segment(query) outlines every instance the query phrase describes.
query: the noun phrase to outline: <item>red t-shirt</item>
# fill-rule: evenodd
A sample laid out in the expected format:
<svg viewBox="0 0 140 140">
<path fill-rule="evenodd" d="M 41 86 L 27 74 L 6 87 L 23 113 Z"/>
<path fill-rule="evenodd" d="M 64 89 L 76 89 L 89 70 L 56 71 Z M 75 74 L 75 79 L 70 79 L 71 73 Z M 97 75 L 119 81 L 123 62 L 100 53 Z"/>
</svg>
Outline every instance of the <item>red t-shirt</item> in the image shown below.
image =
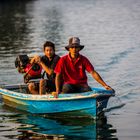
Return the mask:
<svg viewBox="0 0 140 140">
<path fill-rule="evenodd" d="M 90 72 L 94 70 L 94 68 L 92 64 L 90 62 L 86 57 L 79 54 L 79 56 L 75 62 L 72 62 L 72 61 L 69 55 L 64 55 L 66 56 L 61 57 L 56 66 L 54 71 L 56 72 L 54 73 L 59 73 L 59 74 L 61 73 L 63 77 L 64 83 L 65 84 L 87 84 L 87 80 L 86 71 Z"/>
</svg>

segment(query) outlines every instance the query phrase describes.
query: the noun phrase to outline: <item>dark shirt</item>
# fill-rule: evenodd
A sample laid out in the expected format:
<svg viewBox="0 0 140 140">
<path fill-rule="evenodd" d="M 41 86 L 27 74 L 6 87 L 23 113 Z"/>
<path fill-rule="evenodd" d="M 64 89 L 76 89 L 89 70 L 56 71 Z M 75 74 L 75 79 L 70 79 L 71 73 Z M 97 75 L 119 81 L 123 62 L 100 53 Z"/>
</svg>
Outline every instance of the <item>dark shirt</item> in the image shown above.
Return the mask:
<svg viewBox="0 0 140 140">
<path fill-rule="evenodd" d="M 47 56 L 46 58 L 45 54 L 43 57 L 42 55 L 41 61 L 49 68 L 53 69 L 54 70 L 57 63 L 60 58 L 58 55 L 55 55 L 53 56 L 51 62 L 48 58 Z M 49 75 L 45 72 L 48 80 L 53 80 L 54 82 L 55 76 L 57 74 L 54 73 L 50 75 Z"/>
</svg>

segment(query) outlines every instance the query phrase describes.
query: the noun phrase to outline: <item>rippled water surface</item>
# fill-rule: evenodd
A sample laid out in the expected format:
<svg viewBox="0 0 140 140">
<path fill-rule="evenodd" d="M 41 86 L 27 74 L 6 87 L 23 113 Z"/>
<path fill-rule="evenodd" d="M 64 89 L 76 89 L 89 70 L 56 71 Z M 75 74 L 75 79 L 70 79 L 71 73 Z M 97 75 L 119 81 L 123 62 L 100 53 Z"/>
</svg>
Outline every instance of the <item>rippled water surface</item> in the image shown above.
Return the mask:
<svg viewBox="0 0 140 140">
<path fill-rule="evenodd" d="M 81 44 L 85 45 L 85 49 L 81 51 L 81 54 L 86 55 L 92 62 L 95 68 L 106 82 L 116 90 L 116 97 L 111 98 L 108 105 L 108 112 L 106 112 L 105 117 L 97 122 L 89 119 L 53 118 L 42 116 L 35 116 L 5 107 L 0 99 L 0 139 L 4 140 L 13 139 L 43 139 L 92 139 L 108 139 L 133 140 L 140 140 L 140 111 L 139 107 L 140 103 L 140 59 L 139 55 L 140 51 L 140 0 L 74 0 L 8 0 L 2 0 L 0 3 L 0 85 L 7 84 L 23 83 L 22 75 L 18 73 L 14 66 L 14 62 L 17 55 L 22 54 L 32 55 L 36 54 L 43 55 L 42 46 L 46 40 L 50 40 L 56 43 L 56 54 L 63 55 L 68 52 L 63 48 L 68 42 L 68 38 L 72 36 L 78 36 L 81 40 Z M 89 76 L 89 84 L 92 86 L 101 86 Z"/>
</svg>

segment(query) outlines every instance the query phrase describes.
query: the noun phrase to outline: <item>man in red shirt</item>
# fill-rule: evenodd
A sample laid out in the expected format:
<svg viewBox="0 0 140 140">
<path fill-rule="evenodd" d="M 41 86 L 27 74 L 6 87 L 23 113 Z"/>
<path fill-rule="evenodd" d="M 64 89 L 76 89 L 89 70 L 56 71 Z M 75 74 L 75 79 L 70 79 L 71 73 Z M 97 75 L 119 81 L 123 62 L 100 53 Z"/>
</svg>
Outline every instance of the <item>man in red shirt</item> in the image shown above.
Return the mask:
<svg viewBox="0 0 140 140">
<path fill-rule="evenodd" d="M 91 89 L 88 85 L 86 71 L 90 73 L 94 79 L 98 82 L 104 87 L 108 90 L 113 90 L 112 88 L 105 83 L 101 77 L 95 70 L 93 66 L 87 58 L 79 53 L 79 51 L 83 49 L 85 47 L 82 45 L 80 45 L 80 39 L 77 37 L 71 37 L 69 40 L 69 46 L 68 44 L 65 48 L 68 52 L 69 50 L 69 54 L 65 55 L 66 56 L 61 57 L 55 68 L 56 78 L 55 82 L 56 84 L 56 98 L 61 91 L 61 78 L 63 78 L 63 82 L 62 91 L 64 93 L 74 93 L 90 91 Z"/>
</svg>

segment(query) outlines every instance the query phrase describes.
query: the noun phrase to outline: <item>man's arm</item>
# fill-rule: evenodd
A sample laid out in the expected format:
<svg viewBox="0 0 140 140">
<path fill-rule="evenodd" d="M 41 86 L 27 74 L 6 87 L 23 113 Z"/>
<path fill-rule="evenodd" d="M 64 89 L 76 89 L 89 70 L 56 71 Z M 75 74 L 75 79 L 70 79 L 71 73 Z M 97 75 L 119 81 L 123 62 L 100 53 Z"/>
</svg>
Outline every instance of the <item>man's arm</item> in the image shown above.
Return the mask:
<svg viewBox="0 0 140 140">
<path fill-rule="evenodd" d="M 59 94 L 61 89 L 60 90 L 62 82 L 62 78 L 61 74 L 58 74 L 57 72 L 55 79 L 56 91 L 56 95 L 55 96 L 57 99 L 58 95 Z"/>
<path fill-rule="evenodd" d="M 94 70 L 90 72 L 90 73 L 95 80 L 108 90 L 114 90 L 108 85 L 107 85 L 98 73 L 99 72 L 97 72 Z"/>
<path fill-rule="evenodd" d="M 50 75 L 54 73 L 54 70 L 48 67 L 41 61 L 39 62 L 41 63 L 39 63 L 48 75 Z"/>
<path fill-rule="evenodd" d="M 32 60 L 33 61 L 41 65 L 45 72 L 49 75 L 53 74 L 54 70 L 48 67 L 41 61 L 41 57 L 37 55 L 36 54 Z"/>
</svg>

